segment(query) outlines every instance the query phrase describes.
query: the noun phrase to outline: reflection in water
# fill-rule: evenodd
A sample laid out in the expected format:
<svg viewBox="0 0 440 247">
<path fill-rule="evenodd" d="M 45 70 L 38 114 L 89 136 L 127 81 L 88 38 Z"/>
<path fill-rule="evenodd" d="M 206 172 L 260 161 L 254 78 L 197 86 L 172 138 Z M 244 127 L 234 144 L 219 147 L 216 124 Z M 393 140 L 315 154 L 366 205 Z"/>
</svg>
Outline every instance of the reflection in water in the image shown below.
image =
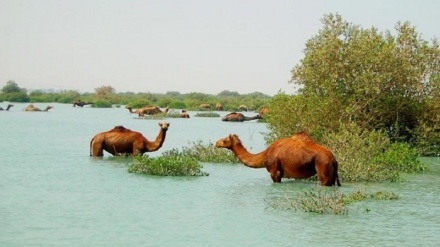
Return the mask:
<svg viewBox="0 0 440 247">
<path fill-rule="evenodd" d="M 438 214 L 440 210 L 440 190 L 438 184 L 440 173 L 440 158 L 421 159 L 432 164 L 432 170 L 423 175 L 407 175 L 409 182 L 374 184 L 351 184 L 342 182 L 341 192 L 348 192 L 357 189 L 377 190 L 386 189 L 398 193 L 401 199 L 394 201 L 377 201 L 369 200 L 354 204 L 347 216 L 322 215 L 268 208 L 267 201 L 284 197 L 286 193 L 295 196 L 314 187 L 314 181 L 287 181 L 274 185 L 265 169 L 251 169 L 239 164 L 202 164 L 210 176 L 188 178 L 147 176 L 127 173 L 127 168 L 133 161 L 133 157 L 112 157 L 107 154 L 102 158 L 89 157 L 89 143 L 94 134 L 121 125 L 141 132 L 148 138 L 156 138 L 158 120 L 135 120 L 124 108 L 98 109 L 73 107 L 69 105 L 55 104 L 53 109 L 46 114 L 28 114 L 12 109 L 2 119 L 0 154 L 2 177 L 0 181 L 0 209 L 1 225 L 0 246 L 241 246 L 430 246 L 440 241 Z M 235 123 L 223 122 L 219 119 L 193 117 L 189 119 L 169 119 L 171 125 L 164 144 L 159 151 L 147 154 L 154 156 L 171 149 L 187 146 L 189 142 L 200 140 L 213 142 L 231 133 L 237 133 L 250 151 L 259 152 L 265 148 L 264 139 L 261 133 L 267 131 L 265 124 L 253 122 Z M 24 108 L 16 103 L 16 109 Z"/>
</svg>

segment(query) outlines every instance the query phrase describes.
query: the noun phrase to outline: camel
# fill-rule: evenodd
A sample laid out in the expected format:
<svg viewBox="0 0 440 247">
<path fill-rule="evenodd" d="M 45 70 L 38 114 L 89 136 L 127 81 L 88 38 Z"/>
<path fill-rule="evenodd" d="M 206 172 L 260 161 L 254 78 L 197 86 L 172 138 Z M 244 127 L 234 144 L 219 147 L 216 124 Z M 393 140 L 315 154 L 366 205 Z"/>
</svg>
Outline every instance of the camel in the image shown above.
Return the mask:
<svg viewBox="0 0 440 247">
<path fill-rule="evenodd" d="M 38 111 L 36 112 L 41 111 L 47 112 L 54 107 L 51 106 L 47 106 L 44 110 L 42 110 L 37 107 L 36 107 L 32 104 L 28 105 L 25 109 L 24 107 L 23 111 L 35 111 L 33 112 Z"/>
<path fill-rule="evenodd" d="M 200 107 L 204 109 L 211 109 L 211 105 L 207 103 L 203 103 L 205 104 L 201 104 Z"/>
<path fill-rule="evenodd" d="M 167 106 L 164 111 L 160 110 L 160 108 L 156 106 L 148 106 L 150 107 L 146 107 L 139 109 L 138 115 L 140 116 L 138 117 L 143 117 L 145 115 L 165 114 L 169 111 L 169 108 Z"/>
<path fill-rule="evenodd" d="M 219 103 L 217 103 L 215 107 L 216 110 L 218 111 L 222 111 L 223 109 L 222 105 Z"/>
<path fill-rule="evenodd" d="M 230 149 L 239 160 L 245 165 L 252 168 L 266 168 L 270 175 L 274 183 L 280 183 L 283 177 L 287 178 L 302 179 L 308 178 L 317 175 L 321 185 L 328 186 L 336 185 L 341 186 L 338 175 L 338 163 L 330 150 L 322 145 L 315 143 L 307 133 L 303 132 L 299 132 L 291 137 L 280 139 L 271 144 L 266 150 L 256 154 L 252 154 L 248 152 L 237 135 L 231 134 L 225 138 L 219 139 L 216 143 L 216 147 Z"/>
<path fill-rule="evenodd" d="M 170 124 L 166 122 L 161 123 L 159 123 L 160 129 L 159 133 L 154 142 L 148 141 L 141 133 L 127 129 L 122 126 L 116 126 L 112 129 L 108 131 L 96 134 L 91 140 L 90 145 L 90 156 L 97 157 L 103 157 L 103 149 L 114 156 L 131 154 L 129 155 L 142 155 L 146 152 L 150 152 L 157 151 L 163 144 Z"/>
<path fill-rule="evenodd" d="M 181 118 L 190 118 L 190 117 L 186 110 L 182 110 L 181 114 Z"/>
<path fill-rule="evenodd" d="M 239 108 L 240 111 L 246 111 L 247 112 L 248 111 L 248 107 L 245 105 L 240 105 Z"/>
<path fill-rule="evenodd" d="M 222 121 L 239 122 L 248 121 L 257 119 L 261 119 L 262 118 L 261 115 L 257 114 L 256 116 L 250 117 L 245 116 L 241 113 L 233 112 L 226 115 L 221 119 Z"/>
<path fill-rule="evenodd" d="M 262 107 L 259 112 L 260 115 L 263 116 L 269 112 L 269 109 L 266 107 Z"/>
<path fill-rule="evenodd" d="M 0 110 L 4 110 L 9 111 L 10 108 L 14 106 L 13 104 L 8 104 L 6 108 L 7 109 L 2 109 L 4 108 L 0 107 Z"/>
<path fill-rule="evenodd" d="M 86 105 L 89 105 L 90 103 L 83 102 L 82 100 L 78 100 L 73 103 L 73 107 L 80 106 L 78 107 L 82 107 Z"/>
</svg>

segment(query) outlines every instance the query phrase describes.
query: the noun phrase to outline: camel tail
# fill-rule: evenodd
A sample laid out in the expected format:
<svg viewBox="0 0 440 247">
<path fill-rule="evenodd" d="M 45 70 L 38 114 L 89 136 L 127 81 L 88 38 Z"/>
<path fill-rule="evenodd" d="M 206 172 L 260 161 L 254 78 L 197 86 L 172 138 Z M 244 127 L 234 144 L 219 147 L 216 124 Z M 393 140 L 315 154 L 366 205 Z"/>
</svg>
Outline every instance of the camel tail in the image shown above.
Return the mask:
<svg viewBox="0 0 440 247">
<path fill-rule="evenodd" d="M 341 186 L 341 185 L 338 174 L 338 163 L 335 159 L 334 165 L 334 169 L 335 185 L 337 186 Z"/>
</svg>

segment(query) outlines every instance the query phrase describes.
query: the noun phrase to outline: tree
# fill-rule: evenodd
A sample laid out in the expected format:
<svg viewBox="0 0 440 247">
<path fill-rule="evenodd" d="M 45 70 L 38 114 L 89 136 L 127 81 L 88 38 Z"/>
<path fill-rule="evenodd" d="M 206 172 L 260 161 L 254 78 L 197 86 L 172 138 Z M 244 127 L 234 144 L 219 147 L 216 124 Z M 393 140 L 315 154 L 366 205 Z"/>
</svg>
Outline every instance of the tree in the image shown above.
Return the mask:
<svg viewBox="0 0 440 247">
<path fill-rule="evenodd" d="M 272 101 L 271 116 L 269 127 L 278 137 L 291 135 L 292 128 L 312 131 L 317 138 L 328 132 L 335 132 L 344 123 L 354 122 L 363 128 L 369 130 L 382 130 L 394 141 L 420 142 L 422 132 L 427 136 L 437 136 L 433 141 L 440 143 L 439 127 L 440 119 L 432 116 L 440 116 L 440 107 L 434 107 L 435 101 L 439 102 L 440 60 L 439 44 L 435 38 L 431 43 L 424 40 L 408 22 L 398 23 L 395 28 L 397 33 L 395 37 L 388 31 L 381 33 L 376 28 L 364 29 L 343 20 L 341 16 L 329 14 L 322 19 L 323 27 L 318 34 L 306 42 L 305 55 L 301 62 L 291 70 L 292 76 L 290 83 L 300 87 L 298 95 L 287 97 L 283 95 L 276 96 Z M 279 109 L 286 104 L 294 110 L 272 111 L 272 108 Z M 291 127 L 281 131 L 278 122 Z M 418 131 L 422 122 L 426 125 L 423 131 Z"/>
<path fill-rule="evenodd" d="M 2 92 L 5 93 L 17 93 L 25 89 L 21 89 L 18 85 L 18 84 L 13 81 L 9 80 L 11 81 L 8 81 L 4 87 L 2 88 Z"/>
</svg>

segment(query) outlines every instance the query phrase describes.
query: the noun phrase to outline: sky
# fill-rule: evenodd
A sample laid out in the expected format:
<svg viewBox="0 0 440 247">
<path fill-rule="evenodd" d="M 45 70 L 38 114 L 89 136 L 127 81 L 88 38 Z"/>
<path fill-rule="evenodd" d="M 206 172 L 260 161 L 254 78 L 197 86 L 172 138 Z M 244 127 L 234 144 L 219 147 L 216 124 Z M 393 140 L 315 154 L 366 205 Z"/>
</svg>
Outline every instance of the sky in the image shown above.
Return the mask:
<svg viewBox="0 0 440 247">
<path fill-rule="evenodd" d="M 325 14 L 340 14 L 344 20 L 365 28 L 377 27 L 379 31 L 393 30 L 397 22 L 409 21 L 426 41 L 440 37 L 440 0 L 378 0 L 360 1 L 336 0 L 137 0 L 0 0 L 0 89 L 10 80 L 29 90 L 36 89 L 74 90 L 81 92 L 94 92 L 97 87 L 110 86 L 118 92 L 140 92 L 163 93 L 170 91 L 185 93 L 197 92 L 215 95 L 225 90 L 244 94 L 258 92 L 273 96 L 281 91 L 289 94 L 296 93 L 294 85 L 288 83 L 291 77 L 291 69 L 301 61 L 306 42 L 322 28 L 321 20 Z"/>
</svg>

